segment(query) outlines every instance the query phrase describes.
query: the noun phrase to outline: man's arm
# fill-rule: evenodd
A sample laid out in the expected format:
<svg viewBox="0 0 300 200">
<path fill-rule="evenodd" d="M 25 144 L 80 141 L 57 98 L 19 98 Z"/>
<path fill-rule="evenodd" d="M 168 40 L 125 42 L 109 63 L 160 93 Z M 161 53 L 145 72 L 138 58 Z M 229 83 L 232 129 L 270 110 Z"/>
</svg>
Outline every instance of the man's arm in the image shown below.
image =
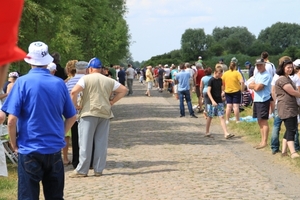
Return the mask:
<svg viewBox="0 0 300 200">
<path fill-rule="evenodd" d="M 127 94 L 128 90 L 125 86 L 121 85 L 114 91 L 115 94 L 113 98 L 113 99 L 110 100 L 111 107 L 113 105 L 123 97 Z"/>
<path fill-rule="evenodd" d="M 251 82 L 249 85 L 249 89 L 253 89 L 255 91 L 259 91 L 263 89 L 264 87 L 264 85 L 260 83 L 256 84 L 255 82 Z"/>
<path fill-rule="evenodd" d="M 64 124 L 64 129 L 66 135 L 67 133 L 71 128 L 75 122 L 76 120 L 76 115 L 75 115 L 70 118 L 65 119 Z"/>
<path fill-rule="evenodd" d="M 9 114 L 8 119 L 7 125 L 8 129 L 8 131 L 10 139 L 10 144 L 14 152 L 17 152 L 18 150 L 18 148 L 16 142 L 16 129 L 17 121 L 17 117 L 11 114 Z"/>
<path fill-rule="evenodd" d="M 71 95 L 71 99 L 73 103 L 73 104 L 77 110 L 79 110 L 82 108 L 78 105 L 77 104 L 77 99 L 79 92 L 80 92 L 84 89 L 79 85 L 77 83 L 73 88 L 70 94 Z"/>
</svg>

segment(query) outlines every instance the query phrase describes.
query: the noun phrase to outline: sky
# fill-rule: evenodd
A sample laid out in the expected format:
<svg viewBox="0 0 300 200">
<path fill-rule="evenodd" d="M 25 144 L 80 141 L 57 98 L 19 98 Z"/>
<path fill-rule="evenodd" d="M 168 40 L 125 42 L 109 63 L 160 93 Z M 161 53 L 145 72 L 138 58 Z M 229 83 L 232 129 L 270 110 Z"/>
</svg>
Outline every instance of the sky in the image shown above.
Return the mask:
<svg viewBox="0 0 300 200">
<path fill-rule="evenodd" d="M 260 31 L 278 22 L 284 22 L 300 24 L 300 1 L 296 0 L 126 0 L 126 4 L 128 11 L 125 18 L 129 27 L 131 36 L 131 42 L 130 51 L 134 61 L 142 62 L 149 59 L 153 56 L 164 54 L 176 49 L 180 49 L 180 42 L 182 34 L 189 28 L 194 29 L 203 28 L 206 34 L 212 34 L 213 29 L 217 27 L 247 27 L 248 31 L 252 33 L 257 37 Z"/>
</svg>

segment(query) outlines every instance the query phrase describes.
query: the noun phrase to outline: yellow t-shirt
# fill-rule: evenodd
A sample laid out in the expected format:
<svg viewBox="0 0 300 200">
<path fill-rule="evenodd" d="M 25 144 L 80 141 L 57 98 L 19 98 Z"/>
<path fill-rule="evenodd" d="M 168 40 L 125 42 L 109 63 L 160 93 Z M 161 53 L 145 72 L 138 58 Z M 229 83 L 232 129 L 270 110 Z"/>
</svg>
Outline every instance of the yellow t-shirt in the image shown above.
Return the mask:
<svg viewBox="0 0 300 200">
<path fill-rule="evenodd" d="M 146 82 L 153 82 L 153 75 L 150 69 L 147 69 L 146 72 Z"/>
<path fill-rule="evenodd" d="M 236 92 L 241 91 L 241 82 L 243 79 L 241 73 L 235 70 L 233 71 L 229 70 L 225 72 L 222 77 L 223 84 L 225 87 L 225 93 L 232 93 Z"/>
</svg>

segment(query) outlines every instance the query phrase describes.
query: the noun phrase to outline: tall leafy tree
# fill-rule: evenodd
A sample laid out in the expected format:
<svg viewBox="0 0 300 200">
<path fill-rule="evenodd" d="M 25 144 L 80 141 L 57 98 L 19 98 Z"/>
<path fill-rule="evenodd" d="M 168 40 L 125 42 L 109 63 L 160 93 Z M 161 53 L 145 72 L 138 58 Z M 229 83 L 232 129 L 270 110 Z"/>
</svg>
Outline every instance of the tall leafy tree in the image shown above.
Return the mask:
<svg viewBox="0 0 300 200">
<path fill-rule="evenodd" d="M 271 45 L 273 52 L 268 52 L 274 54 L 278 54 L 284 51 L 287 47 L 292 46 L 296 46 L 294 47 L 300 48 L 300 26 L 299 24 L 291 23 L 285 23 L 279 22 L 274 24 L 270 27 L 268 27 L 260 32 L 258 39 L 261 43 L 268 43 Z"/>
<path fill-rule="evenodd" d="M 206 37 L 206 33 L 205 35 L 204 29 L 188 29 L 182 34 L 181 41 L 181 48 L 182 58 L 184 61 L 188 61 L 197 60 L 198 56 L 203 54 L 207 49 L 208 47 Z"/>
</svg>

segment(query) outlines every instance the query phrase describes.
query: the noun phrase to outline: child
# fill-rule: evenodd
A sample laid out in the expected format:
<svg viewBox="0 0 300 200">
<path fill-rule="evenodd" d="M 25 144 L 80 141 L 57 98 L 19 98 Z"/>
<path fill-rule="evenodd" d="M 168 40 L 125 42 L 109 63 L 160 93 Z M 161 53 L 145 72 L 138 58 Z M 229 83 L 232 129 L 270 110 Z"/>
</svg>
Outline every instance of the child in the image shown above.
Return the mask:
<svg viewBox="0 0 300 200">
<path fill-rule="evenodd" d="M 224 138 L 228 139 L 235 136 L 233 134 L 229 134 L 226 127 L 224 116 L 224 106 L 222 98 L 222 96 L 224 96 L 222 81 L 221 76 L 222 78 L 223 71 L 222 67 L 217 67 L 215 70 L 213 77 L 209 80 L 208 85 L 207 94 L 209 98 L 208 97 L 207 108 L 207 115 L 206 132 L 205 137 L 210 137 L 211 136 L 209 132 L 209 130 L 213 116 L 219 116 L 222 128 L 224 133 Z"/>
</svg>

